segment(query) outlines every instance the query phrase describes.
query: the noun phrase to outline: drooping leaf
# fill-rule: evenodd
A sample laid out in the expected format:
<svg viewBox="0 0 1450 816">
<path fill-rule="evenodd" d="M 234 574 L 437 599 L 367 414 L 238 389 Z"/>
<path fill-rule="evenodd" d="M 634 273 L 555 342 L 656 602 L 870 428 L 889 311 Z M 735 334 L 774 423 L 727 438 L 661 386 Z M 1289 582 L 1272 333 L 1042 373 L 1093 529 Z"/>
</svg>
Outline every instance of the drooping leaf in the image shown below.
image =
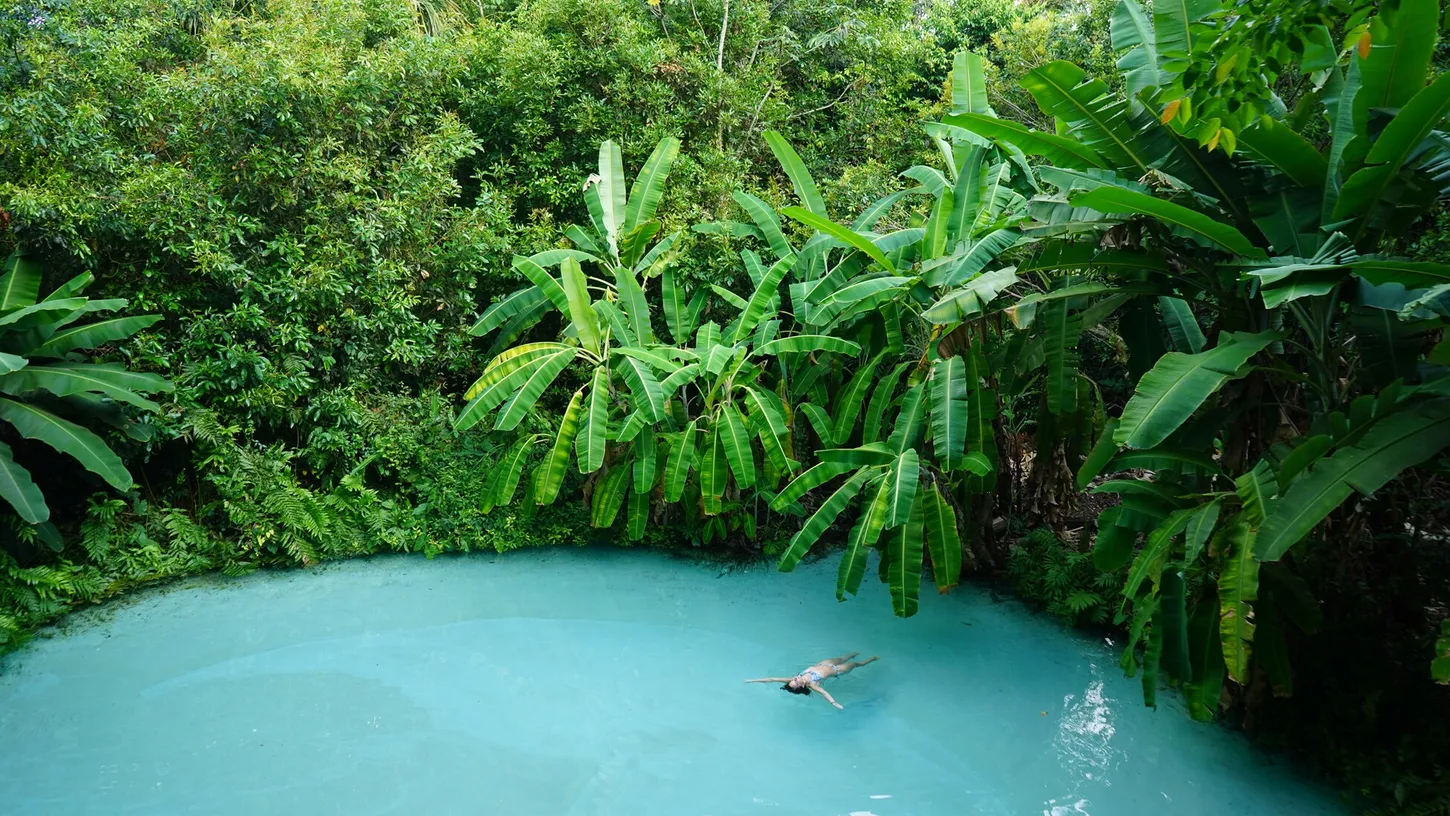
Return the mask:
<svg viewBox="0 0 1450 816">
<path fill-rule="evenodd" d="M 860 354 L 860 346 L 856 343 L 828 335 L 794 335 L 773 340 L 756 349 L 756 355 L 777 355 L 787 353 L 805 353 L 819 351 L 824 351 L 852 356 Z"/>
<path fill-rule="evenodd" d="M 1252 602 L 1257 601 L 1259 562 L 1254 556 L 1255 534 L 1246 517 L 1241 514 L 1229 520 L 1221 534 L 1222 542 L 1219 546 L 1226 555 L 1225 565 L 1218 581 L 1221 614 L 1220 633 L 1227 672 L 1236 682 L 1247 684 L 1254 629 L 1251 619 Z"/>
<path fill-rule="evenodd" d="M 1184 563 L 1191 566 L 1195 564 L 1198 556 L 1214 531 L 1221 511 L 1221 499 L 1214 499 L 1213 501 L 1203 504 L 1192 513 L 1185 528 L 1185 550 Z"/>
<path fill-rule="evenodd" d="M 591 497 L 591 505 L 590 526 L 599 529 L 606 529 L 612 527 L 625 500 L 628 491 L 630 470 L 627 466 L 613 467 L 599 479 Z"/>
<path fill-rule="evenodd" d="M 509 431 L 515 429 L 518 425 L 532 410 L 544 392 L 573 360 L 577 353 L 575 349 L 569 348 L 540 359 L 539 364 L 521 384 L 518 391 L 509 399 L 503 405 L 495 425 L 496 430 Z"/>
<path fill-rule="evenodd" d="M 901 373 L 914 364 L 910 360 L 898 364 L 887 376 L 878 379 L 868 403 L 864 418 L 862 441 L 868 443 L 884 441 L 881 436 L 882 424 L 886 409 L 892 401 L 896 386 Z"/>
<path fill-rule="evenodd" d="M 1078 471 L 1076 481 L 1079 489 L 1086 489 L 1093 479 L 1100 475 L 1109 462 L 1113 460 L 1118 451 L 1118 446 L 1114 440 L 1114 435 L 1119 422 L 1117 417 L 1108 418 L 1099 437 Z"/>
<path fill-rule="evenodd" d="M 563 414 L 554 443 L 539 468 L 542 473 L 535 497 L 537 504 L 542 505 L 552 504 L 556 499 L 564 478 L 575 436 L 578 432 L 583 405 L 584 387 L 574 393 Z"/>
<path fill-rule="evenodd" d="M 581 474 L 593 473 L 602 466 L 604 459 L 606 436 L 608 429 L 609 377 L 605 368 L 601 366 L 595 369 L 587 400 L 587 410 L 581 427 L 575 438 L 575 452 Z"/>
<path fill-rule="evenodd" d="M 632 271 L 618 266 L 615 270 L 616 285 L 628 319 L 631 332 L 641 344 L 648 345 L 654 342 L 648 305 L 643 291 Z"/>
<path fill-rule="evenodd" d="M 855 231 L 831 221 L 824 216 L 809 210 L 793 206 L 782 208 L 781 213 L 809 227 L 837 239 L 862 252 L 873 260 L 889 273 L 895 273 L 895 267 L 878 247 L 868 239 Z"/>
<path fill-rule="evenodd" d="M 958 583 L 962 569 L 962 544 L 958 531 L 955 512 L 942 495 L 933 481 L 928 491 L 922 493 L 921 497 L 927 545 L 932 559 L 934 580 L 939 593 L 945 594 Z"/>
<path fill-rule="evenodd" d="M 949 472 L 959 467 L 966 452 L 967 410 L 967 386 L 964 361 L 959 357 L 950 357 L 937 360 L 933 365 L 931 376 L 931 415 L 933 435 L 933 452 L 943 471 Z"/>
<path fill-rule="evenodd" d="M 1029 155 L 1042 156 L 1057 167 L 1076 168 L 1108 168 L 1108 163 L 1096 151 L 1074 139 L 1029 129 L 1015 122 L 981 114 L 963 113 L 943 117 L 943 124 L 962 129 L 1001 144 L 1010 145 Z"/>
<path fill-rule="evenodd" d="M 729 473 L 725 442 L 726 430 L 717 422 L 707 433 L 700 464 L 700 489 L 705 512 L 708 516 L 718 514 L 723 509 L 721 500 L 726 491 L 729 479 Z"/>
<path fill-rule="evenodd" d="M 1182 572 L 1174 568 L 1163 573 L 1161 584 L 1161 605 L 1164 634 L 1162 665 L 1170 678 L 1181 682 L 1191 679 L 1192 675 L 1186 601 L 1186 585 Z"/>
<path fill-rule="evenodd" d="M 733 199 L 746 211 L 759 229 L 778 259 L 794 255 L 794 249 L 784 234 L 777 214 L 767 203 L 757 197 L 743 191 L 734 191 Z"/>
<path fill-rule="evenodd" d="M 132 486 L 132 478 L 119 458 L 98 435 L 81 426 L 59 417 L 35 405 L 0 397 L 0 419 L 10 423 L 22 437 L 42 442 L 59 452 L 70 456 L 88 470 L 99 476 L 117 490 L 126 490 Z"/>
<path fill-rule="evenodd" d="M 567 313 L 578 334 L 580 342 L 587 348 L 598 351 L 601 341 L 597 319 L 587 288 L 587 280 L 578 262 L 569 257 L 560 265 L 563 289 L 567 300 L 568 308 Z"/>
<path fill-rule="evenodd" d="M 1181 205 L 1120 187 L 1106 186 L 1074 195 L 1069 199 L 1072 206 L 1094 209 L 1104 213 L 1123 215 L 1133 214 L 1150 216 L 1182 230 L 1211 245 L 1217 245 L 1244 257 L 1261 258 L 1267 255 L 1234 227 L 1214 218 Z"/>
<path fill-rule="evenodd" d="M 1266 461 L 1261 460 L 1251 470 L 1240 475 L 1235 481 L 1235 488 L 1243 509 L 1243 513 L 1249 525 L 1256 528 L 1263 523 L 1268 508 L 1278 489 L 1275 473 Z"/>
<path fill-rule="evenodd" d="M 664 416 L 666 393 L 648 365 L 636 358 L 626 356 L 621 361 L 618 371 L 629 387 L 635 406 L 645 414 L 646 418 L 653 422 L 661 421 Z"/>
<path fill-rule="evenodd" d="M 4 498 L 24 521 L 31 524 L 42 524 L 50 519 L 50 511 L 39 488 L 35 484 L 29 472 L 14 461 L 11 447 L 0 442 L 0 498 Z"/>
<path fill-rule="evenodd" d="M 756 468 L 754 456 L 745 422 L 738 409 L 733 403 L 728 403 L 720 409 L 725 423 L 720 433 L 726 457 L 737 484 L 743 491 L 756 485 Z"/>
<path fill-rule="evenodd" d="M 1450 111 L 1450 76 L 1443 75 L 1416 95 L 1389 121 L 1365 157 L 1365 166 L 1347 179 L 1340 191 L 1332 217 L 1338 221 L 1354 214 L 1367 213 L 1382 200 L 1399 171 L 1415 152 L 1421 149 L 1425 139 Z"/>
<path fill-rule="evenodd" d="M 1189 654 L 1192 671 L 1191 680 L 1183 687 L 1190 714 L 1196 721 L 1207 722 L 1213 720 L 1218 712 L 1224 674 L 1223 651 L 1219 634 L 1219 603 L 1216 595 L 1211 594 L 1198 600 L 1189 623 Z"/>
<path fill-rule="evenodd" d="M 1093 561 L 1098 570 L 1105 572 L 1115 572 L 1127 564 L 1133 555 L 1133 547 L 1136 542 L 1137 534 L 1134 530 L 1118 523 L 1123 511 L 1122 505 L 1105 509 L 1098 519 L 1098 528 L 1093 551 Z"/>
<path fill-rule="evenodd" d="M 1241 375 L 1240 370 L 1250 358 L 1279 338 L 1270 331 L 1256 334 L 1223 333 L 1216 348 L 1193 355 L 1171 352 L 1163 355 L 1149 372 L 1143 375 L 1133 395 L 1124 408 L 1113 440 L 1119 445 L 1137 449 L 1151 448 L 1162 443 L 1226 382 Z"/>
<path fill-rule="evenodd" d="M 832 493 L 817 509 L 791 540 L 790 545 L 783 554 L 778 564 L 778 571 L 791 572 L 813 545 L 858 494 L 869 477 L 870 470 L 863 468 L 858 470 Z"/>
<path fill-rule="evenodd" d="M 88 392 L 99 393 L 119 402 L 125 402 L 148 411 L 158 410 L 155 403 L 140 397 L 139 393 L 171 392 L 173 385 L 160 375 L 131 371 L 115 364 L 67 363 L 56 364 L 23 366 L 0 376 L 0 392 L 19 395 L 42 389 L 58 397 Z"/>
<path fill-rule="evenodd" d="M 892 432 L 887 441 L 887 446 L 892 452 L 900 454 L 913 447 L 921 437 L 925 424 L 926 401 L 925 396 L 925 383 L 919 383 L 907 390 L 902 397 L 900 410 Z"/>
<path fill-rule="evenodd" d="M 1202 351 L 1206 339 L 1189 304 L 1183 298 L 1160 296 L 1158 300 L 1165 324 L 1176 351 L 1187 354 L 1196 354 Z"/>
<path fill-rule="evenodd" d="M 71 351 L 97 348 L 102 345 L 127 338 L 136 333 L 155 324 L 162 319 L 159 314 L 116 318 L 62 329 L 32 348 L 14 349 L 30 357 L 61 357 Z"/>
<path fill-rule="evenodd" d="M 503 474 L 497 483 L 492 501 L 495 506 L 506 506 L 511 504 L 516 493 L 528 455 L 539 437 L 530 435 L 522 440 L 506 453 L 501 461 L 494 466 L 502 470 Z"/>
<path fill-rule="evenodd" d="M 1374 424 L 1357 443 L 1337 450 L 1329 457 L 1312 465 L 1290 485 L 1268 514 L 1259 531 L 1257 542 L 1259 560 L 1267 562 L 1277 561 L 1355 491 L 1368 495 L 1379 489 L 1407 468 L 1420 464 L 1450 445 L 1450 401 L 1439 399 L 1414 405 Z"/>
<path fill-rule="evenodd" d="M 838 476 L 850 471 L 857 466 L 847 462 L 820 462 L 799 475 L 777 494 L 770 504 L 771 509 L 780 513 L 809 492 Z"/>
<path fill-rule="evenodd" d="M 894 529 L 908 521 L 916 501 L 920 471 L 919 457 L 915 449 L 907 449 L 898 456 L 887 479 L 890 492 L 885 529 Z"/>
<path fill-rule="evenodd" d="M 671 503 L 680 501 L 690 472 L 693 467 L 696 454 L 695 442 L 697 421 L 693 420 L 685 427 L 678 441 L 672 447 L 666 465 L 664 480 L 664 500 Z"/>
<path fill-rule="evenodd" d="M 472 336 L 484 336 L 503 325 L 509 320 L 549 301 L 539 287 L 532 286 L 512 293 L 491 305 L 468 331 Z"/>
<path fill-rule="evenodd" d="M 1121 171 L 1130 171 L 1135 177 L 1148 173 L 1157 158 L 1149 153 L 1143 140 L 1137 138 L 1138 127 L 1130 120 L 1127 101 L 1107 92 L 1107 86 L 1101 80 L 1089 79 L 1081 68 L 1069 62 L 1058 60 L 1037 67 L 1023 76 L 1019 84 L 1029 92 L 1043 111 L 1061 120 L 1078 140 L 1106 159 L 1112 167 Z"/>
<path fill-rule="evenodd" d="M 844 601 L 847 593 L 854 595 L 858 592 L 870 550 L 879 540 L 890 505 L 889 473 L 878 482 L 876 495 L 865 507 L 847 538 L 847 547 L 842 557 L 838 568 L 837 601 Z"/>
<path fill-rule="evenodd" d="M 1080 358 L 1078 347 L 1083 329 L 1081 314 L 1069 313 L 1068 301 L 1060 300 L 1048 303 L 1042 310 L 1044 352 L 1047 364 L 1045 384 L 1048 411 L 1058 416 L 1076 413 Z"/>
<path fill-rule="evenodd" d="M 958 323 L 982 314 L 986 305 L 1004 290 L 1018 281 L 1015 268 L 1007 267 L 978 275 L 946 295 L 922 313 L 923 318 L 937 325 L 946 325 Z"/>
<path fill-rule="evenodd" d="M 912 503 L 907 522 L 901 524 L 886 534 L 886 551 L 888 562 L 888 584 L 895 614 L 899 617 L 911 617 L 918 611 L 923 559 L 923 544 L 924 516 L 923 501 L 916 497 Z"/>
</svg>

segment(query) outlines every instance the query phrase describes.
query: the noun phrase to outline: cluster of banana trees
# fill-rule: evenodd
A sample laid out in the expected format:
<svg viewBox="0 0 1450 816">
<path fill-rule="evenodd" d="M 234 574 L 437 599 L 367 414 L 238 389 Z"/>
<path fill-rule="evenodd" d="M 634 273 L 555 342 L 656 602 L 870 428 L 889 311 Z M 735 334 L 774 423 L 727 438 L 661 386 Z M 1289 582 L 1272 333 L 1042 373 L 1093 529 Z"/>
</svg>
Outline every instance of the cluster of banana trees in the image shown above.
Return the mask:
<svg viewBox="0 0 1450 816">
<path fill-rule="evenodd" d="M 779 561 L 789 571 L 838 521 L 844 536 L 837 597 L 857 592 L 873 550 L 897 615 L 913 615 L 926 562 L 941 592 L 955 584 L 966 560 L 994 564 L 992 518 L 1027 503 L 1040 509 L 1085 489 L 1114 497 L 1091 539 L 1099 568 L 1128 571 L 1118 620 L 1130 630 L 1123 668 L 1141 672 L 1150 705 L 1163 677 L 1184 689 L 1195 717 L 1215 716 L 1225 676 L 1244 684 L 1257 664 L 1280 694 L 1291 690 L 1285 627 L 1314 631 L 1320 608 L 1293 569 L 1293 552 L 1355 493 L 1366 497 L 1450 444 L 1450 348 L 1433 344 L 1450 313 L 1450 267 L 1380 254 L 1445 194 L 1450 142 L 1438 128 L 1450 107 L 1450 78 L 1427 84 L 1436 4 L 1413 0 L 1370 22 L 1371 47 L 1341 52 L 1291 114 L 1261 117 L 1226 142 L 1188 139 L 1172 126 L 1183 61 L 1158 61 L 1184 22 L 1122 0 L 1113 27 L 1133 96 L 1119 95 L 1066 61 L 1040 66 L 1021 81 L 1058 130 L 1042 133 L 998 117 L 988 104 L 981 59 L 961 53 L 953 69 L 951 113 L 925 127 L 942 161 L 902 173 L 912 184 L 847 219 L 831 213 L 796 151 L 777 133 L 766 134 L 799 203 L 777 209 L 743 190 L 734 197 L 750 220 L 697 227 L 753 239 L 760 252 L 741 252 L 752 289 L 685 288 L 670 266 L 677 234 L 661 238 L 654 215 L 678 144 L 662 141 L 626 195 L 618 148 L 607 142 L 585 193 L 593 228 L 567 231 L 576 247 L 514 260 L 533 285 L 492 305 L 473 332 L 502 334 L 457 423 L 466 428 L 496 412 L 495 429 L 514 430 L 556 381 L 579 382 L 555 432 L 522 437 L 492 476 L 496 501 L 554 502 L 574 460 L 597 527 L 611 527 L 623 507 L 631 539 L 666 518 L 752 536 L 762 508 L 804 519 Z M 1118 346 L 1132 395 L 1118 417 L 1107 419 L 1098 386 L 1081 371 L 1080 342 L 1090 333 Z M 509 346 L 552 310 L 563 315 L 556 340 Z M 1014 428 L 1034 427 L 1026 491 L 1014 495 L 1024 444 Z M 1328 134 L 1317 142 L 1302 134 L 1315 123 Z"/>
</svg>

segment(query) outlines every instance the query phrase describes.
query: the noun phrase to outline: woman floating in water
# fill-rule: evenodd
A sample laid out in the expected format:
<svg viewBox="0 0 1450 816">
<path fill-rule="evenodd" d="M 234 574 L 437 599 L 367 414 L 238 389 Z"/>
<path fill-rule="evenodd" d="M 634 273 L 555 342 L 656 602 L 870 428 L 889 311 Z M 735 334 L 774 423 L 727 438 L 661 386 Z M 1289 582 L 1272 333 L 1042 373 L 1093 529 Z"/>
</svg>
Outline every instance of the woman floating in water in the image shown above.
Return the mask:
<svg viewBox="0 0 1450 816">
<path fill-rule="evenodd" d="M 854 669 L 877 660 L 876 656 L 857 662 L 848 662 L 859 653 L 852 653 L 843 657 L 826 659 L 804 670 L 795 676 L 788 678 L 781 677 L 763 678 L 744 681 L 750 683 L 784 682 L 782 689 L 795 694 L 808 695 L 813 689 L 839 710 L 843 708 L 820 684 L 824 679 L 843 675 Z"/>
</svg>

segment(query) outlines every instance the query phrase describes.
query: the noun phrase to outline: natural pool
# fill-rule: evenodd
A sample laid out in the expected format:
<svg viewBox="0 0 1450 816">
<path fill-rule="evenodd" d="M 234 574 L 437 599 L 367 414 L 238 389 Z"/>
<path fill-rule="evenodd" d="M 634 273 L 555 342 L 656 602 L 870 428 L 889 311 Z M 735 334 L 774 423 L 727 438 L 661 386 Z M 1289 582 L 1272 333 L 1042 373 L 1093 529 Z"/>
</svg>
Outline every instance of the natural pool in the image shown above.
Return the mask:
<svg viewBox="0 0 1450 816">
<path fill-rule="evenodd" d="M 835 602 L 833 559 L 782 576 L 766 565 L 732 571 L 636 550 L 551 550 L 437 559 L 389 557 L 300 571 L 198 581 L 75 617 L 64 636 L 38 642 L 0 663 L 0 812 L 8 814 L 488 814 L 531 816 L 798 814 L 802 816 L 960 816 L 964 814 L 1237 814 L 1341 814 L 1334 798 L 1223 729 L 1192 724 L 1167 693 L 1156 712 L 1142 707 L 1137 682 L 1120 675 L 1115 647 L 1062 631 L 1054 622 L 971 586 L 944 598 L 928 592 L 917 618 L 897 620 L 874 578 L 849 604 Z M 791 674 L 817 659 L 857 650 L 883 659 L 826 685 L 846 709 L 742 679 Z"/>
</svg>

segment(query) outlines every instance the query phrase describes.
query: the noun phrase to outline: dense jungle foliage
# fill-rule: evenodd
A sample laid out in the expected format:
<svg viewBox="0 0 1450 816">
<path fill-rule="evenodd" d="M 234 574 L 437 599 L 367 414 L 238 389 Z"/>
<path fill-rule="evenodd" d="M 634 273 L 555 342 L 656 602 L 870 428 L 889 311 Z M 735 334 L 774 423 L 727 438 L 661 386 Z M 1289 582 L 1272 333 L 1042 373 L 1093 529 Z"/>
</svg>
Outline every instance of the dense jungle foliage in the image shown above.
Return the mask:
<svg viewBox="0 0 1450 816">
<path fill-rule="evenodd" d="M 0 381 L 0 649 L 69 608 L 150 581 L 212 569 L 234 572 L 384 551 L 446 552 L 610 540 L 774 557 L 785 571 L 815 550 L 841 547 L 838 598 L 856 594 L 873 560 L 898 616 L 914 615 L 923 574 L 947 592 L 965 575 L 1006 579 L 1022 596 L 1074 625 L 1112 627 L 1149 706 L 1171 697 L 1198 720 L 1226 719 L 1297 755 L 1369 808 L 1428 813 L 1450 808 L 1450 568 L 1446 446 L 1450 444 L 1450 269 L 1440 228 L 1450 160 L 1436 3 L 1089 3 L 550 0 L 465 4 L 397 0 L 62 0 L 20 4 L 0 17 Z"/>
</svg>

